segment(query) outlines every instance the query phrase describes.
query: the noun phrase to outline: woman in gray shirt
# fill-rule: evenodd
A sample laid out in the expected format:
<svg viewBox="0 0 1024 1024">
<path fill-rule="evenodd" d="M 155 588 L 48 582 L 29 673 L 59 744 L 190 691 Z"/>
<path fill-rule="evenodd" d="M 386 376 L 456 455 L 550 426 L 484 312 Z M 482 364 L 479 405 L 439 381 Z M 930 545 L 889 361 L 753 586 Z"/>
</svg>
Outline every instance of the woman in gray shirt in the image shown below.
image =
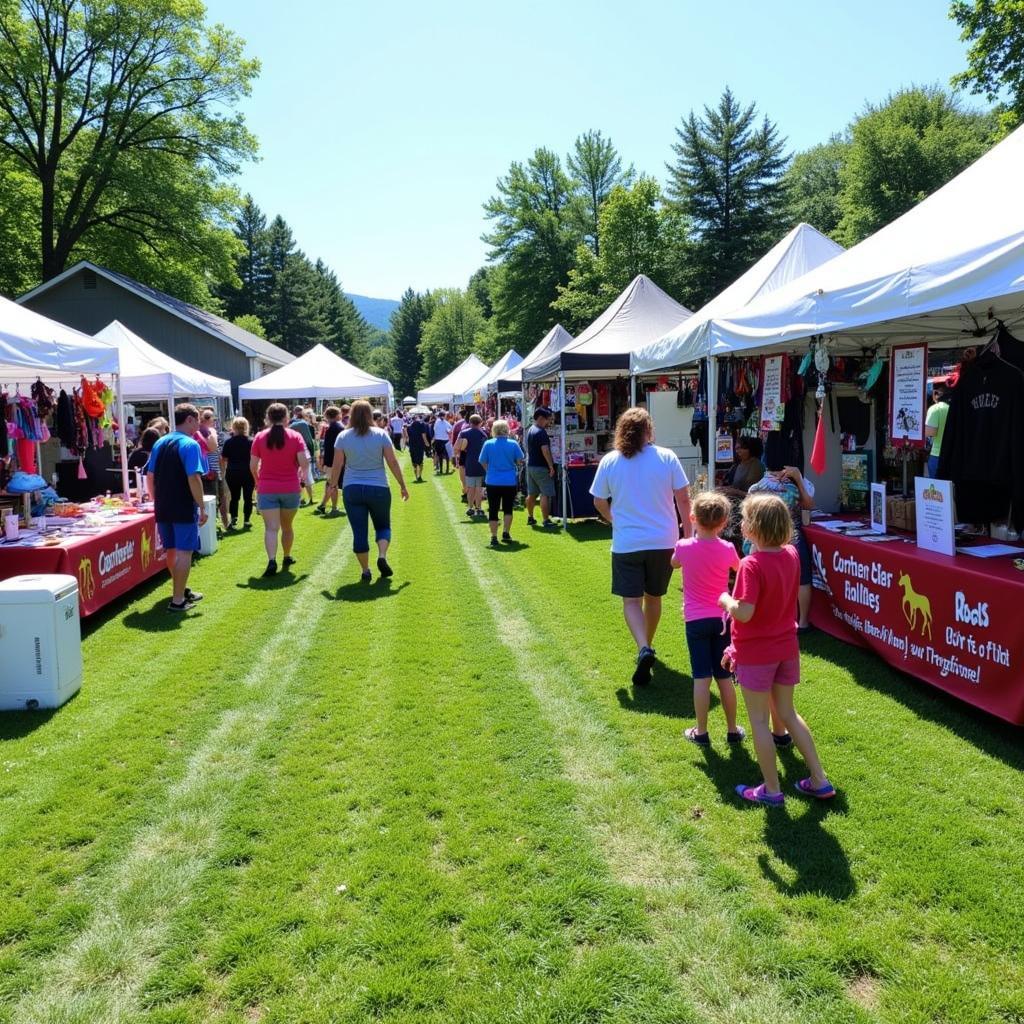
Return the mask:
<svg viewBox="0 0 1024 1024">
<path fill-rule="evenodd" d="M 368 525 L 372 519 L 378 550 L 377 566 L 382 578 L 394 575 L 386 557 L 391 538 L 390 509 L 392 499 L 385 468 L 389 469 L 399 484 L 402 500 L 408 500 L 409 494 L 390 438 L 385 431 L 373 426 L 372 408 L 366 400 L 353 402 L 350 413 L 349 426 L 338 435 L 328 486 L 331 492 L 336 490 L 340 473 L 344 470 L 343 502 L 353 532 L 353 548 L 362 570 L 361 577 L 364 582 L 370 581 Z"/>
</svg>

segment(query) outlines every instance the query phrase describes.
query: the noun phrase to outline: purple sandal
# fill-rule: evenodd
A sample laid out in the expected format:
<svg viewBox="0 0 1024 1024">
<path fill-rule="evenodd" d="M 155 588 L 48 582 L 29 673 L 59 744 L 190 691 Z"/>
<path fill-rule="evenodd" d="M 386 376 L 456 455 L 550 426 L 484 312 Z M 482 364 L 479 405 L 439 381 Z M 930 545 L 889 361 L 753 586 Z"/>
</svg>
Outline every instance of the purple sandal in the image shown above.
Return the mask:
<svg viewBox="0 0 1024 1024">
<path fill-rule="evenodd" d="M 784 804 L 784 795 L 781 791 L 776 794 L 767 793 L 764 783 L 754 787 L 746 786 L 742 784 L 736 786 L 735 791 L 741 798 L 749 802 L 771 806 L 780 806 Z"/>
<path fill-rule="evenodd" d="M 795 785 L 794 788 L 803 795 L 812 797 L 819 800 L 830 799 L 836 795 L 836 791 L 830 782 L 826 781 L 825 785 L 820 788 L 814 788 L 810 778 L 800 779 Z"/>
</svg>

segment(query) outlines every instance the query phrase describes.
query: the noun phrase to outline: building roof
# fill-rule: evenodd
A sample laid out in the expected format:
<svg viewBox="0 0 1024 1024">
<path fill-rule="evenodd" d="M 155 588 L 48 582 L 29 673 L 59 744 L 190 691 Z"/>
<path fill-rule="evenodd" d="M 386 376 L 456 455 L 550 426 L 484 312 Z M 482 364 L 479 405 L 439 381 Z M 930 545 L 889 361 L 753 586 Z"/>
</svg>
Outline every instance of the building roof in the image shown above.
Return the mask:
<svg viewBox="0 0 1024 1024">
<path fill-rule="evenodd" d="M 253 357 L 278 366 L 291 362 L 295 357 L 283 349 L 212 313 L 137 281 L 126 275 L 97 265 L 87 260 L 82 260 L 55 277 L 43 283 L 18 299 L 18 303 L 24 303 L 46 292 L 80 271 L 87 269 L 143 299 L 188 322 L 200 330 Z"/>
</svg>

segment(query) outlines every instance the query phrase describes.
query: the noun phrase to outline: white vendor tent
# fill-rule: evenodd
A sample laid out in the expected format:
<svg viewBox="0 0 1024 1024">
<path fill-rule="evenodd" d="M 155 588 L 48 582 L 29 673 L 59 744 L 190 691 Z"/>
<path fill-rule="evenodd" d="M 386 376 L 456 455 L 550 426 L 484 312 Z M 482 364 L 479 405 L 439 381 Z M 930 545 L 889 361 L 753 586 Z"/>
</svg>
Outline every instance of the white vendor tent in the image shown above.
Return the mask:
<svg viewBox="0 0 1024 1024">
<path fill-rule="evenodd" d="M 317 344 L 311 349 L 284 366 L 256 380 L 239 386 L 239 399 L 257 400 L 310 398 L 316 400 L 373 398 L 385 397 L 393 404 L 393 387 L 387 380 L 375 377 L 353 365 L 321 344 Z"/>
<path fill-rule="evenodd" d="M 613 376 L 628 372 L 631 352 L 659 338 L 691 315 L 690 311 L 674 300 L 645 275 L 639 274 L 591 325 L 583 331 L 575 341 L 547 359 L 535 363 L 523 371 L 524 381 L 551 380 L 563 373 L 567 379 L 589 379 L 599 376 Z"/>
<path fill-rule="evenodd" d="M 513 349 L 509 349 L 497 362 L 486 370 L 465 392 L 461 397 L 461 401 L 468 404 L 474 403 L 477 393 L 485 397 L 490 389 L 492 389 L 496 382 L 506 376 L 523 362 L 523 358 Z"/>
<path fill-rule="evenodd" d="M 560 324 L 556 324 L 517 366 L 495 381 L 494 387 L 500 393 L 521 391 L 524 371 L 534 365 L 545 362 L 574 342 L 574 338 Z"/>
<path fill-rule="evenodd" d="M 231 397 L 231 381 L 206 374 L 199 370 L 186 365 L 161 352 L 115 319 L 94 336 L 99 340 L 116 347 L 120 353 L 121 381 L 123 398 L 127 400 L 167 400 L 172 408 L 177 397 Z"/>
<path fill-rule="evenodd" d="M 1024 161 L 1024 131 L 1021 127 L 951 181 L 896 220 L 826 264 L 738 312 L 712 320 L 690 350 L 678 352 L 680 363 L 708 355 L 771 350 L 822 333 L 834 341 L 836 351 L 859 351 L 866 343 L 923 337 L 955 346 L 996 319 L 1011 325 L 1024 319 L 1024 189 L 1021 184 Z"/>
<path fill-rule="evenodd" d="M 51 385 L 78 385 L 81 375 L 118 374 L 120 365 L 118 349 L 4 298 L 0 298 L 0 382 L 32 382 L 38 375 Z"/>
<path fill-rule="evenodd" d="M 709 331 L 708 323 L 717 316 L 732 314 L 828 262 L 844 251 L 844 248 L 805 222 L 794 228 L 741 276 L 693 315 L 666 334 L 632 353 L 631 369 L 634 374 L 649 373 L 680 365 L 689 360 L 680 357 L 681 353 L 693 352 Z"/>
<path fill-rule="evenodd" d="M 467 389 L 487 371 L 488 366 L 474 354 L 470 354 L 462 363 L 443 378 L 428 388 L 418 391 L 417 399 L 420 404 L 453 404 L 461 400 Z"/>
</svg>

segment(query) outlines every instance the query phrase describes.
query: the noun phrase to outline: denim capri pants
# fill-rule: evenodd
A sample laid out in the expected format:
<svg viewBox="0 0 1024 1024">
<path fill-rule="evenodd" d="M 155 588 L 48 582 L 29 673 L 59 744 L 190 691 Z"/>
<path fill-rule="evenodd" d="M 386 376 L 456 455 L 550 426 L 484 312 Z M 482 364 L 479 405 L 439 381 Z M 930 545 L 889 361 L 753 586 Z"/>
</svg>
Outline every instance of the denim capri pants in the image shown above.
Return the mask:
<svg viewBox="0 0 1024 1024">
<path fill-rule="evenodd" d="M 370 550 L 368 532 L 369 520 L 373 521 L 376 541 L 391 540 L 390 512 L 391 508 L 391 492 L 389 487 L 355 484 L 343 486 L 342 493 L 343 502 L 353 534 L 353 550 L 356 554 L 365 553 Z"/>
</svg>

